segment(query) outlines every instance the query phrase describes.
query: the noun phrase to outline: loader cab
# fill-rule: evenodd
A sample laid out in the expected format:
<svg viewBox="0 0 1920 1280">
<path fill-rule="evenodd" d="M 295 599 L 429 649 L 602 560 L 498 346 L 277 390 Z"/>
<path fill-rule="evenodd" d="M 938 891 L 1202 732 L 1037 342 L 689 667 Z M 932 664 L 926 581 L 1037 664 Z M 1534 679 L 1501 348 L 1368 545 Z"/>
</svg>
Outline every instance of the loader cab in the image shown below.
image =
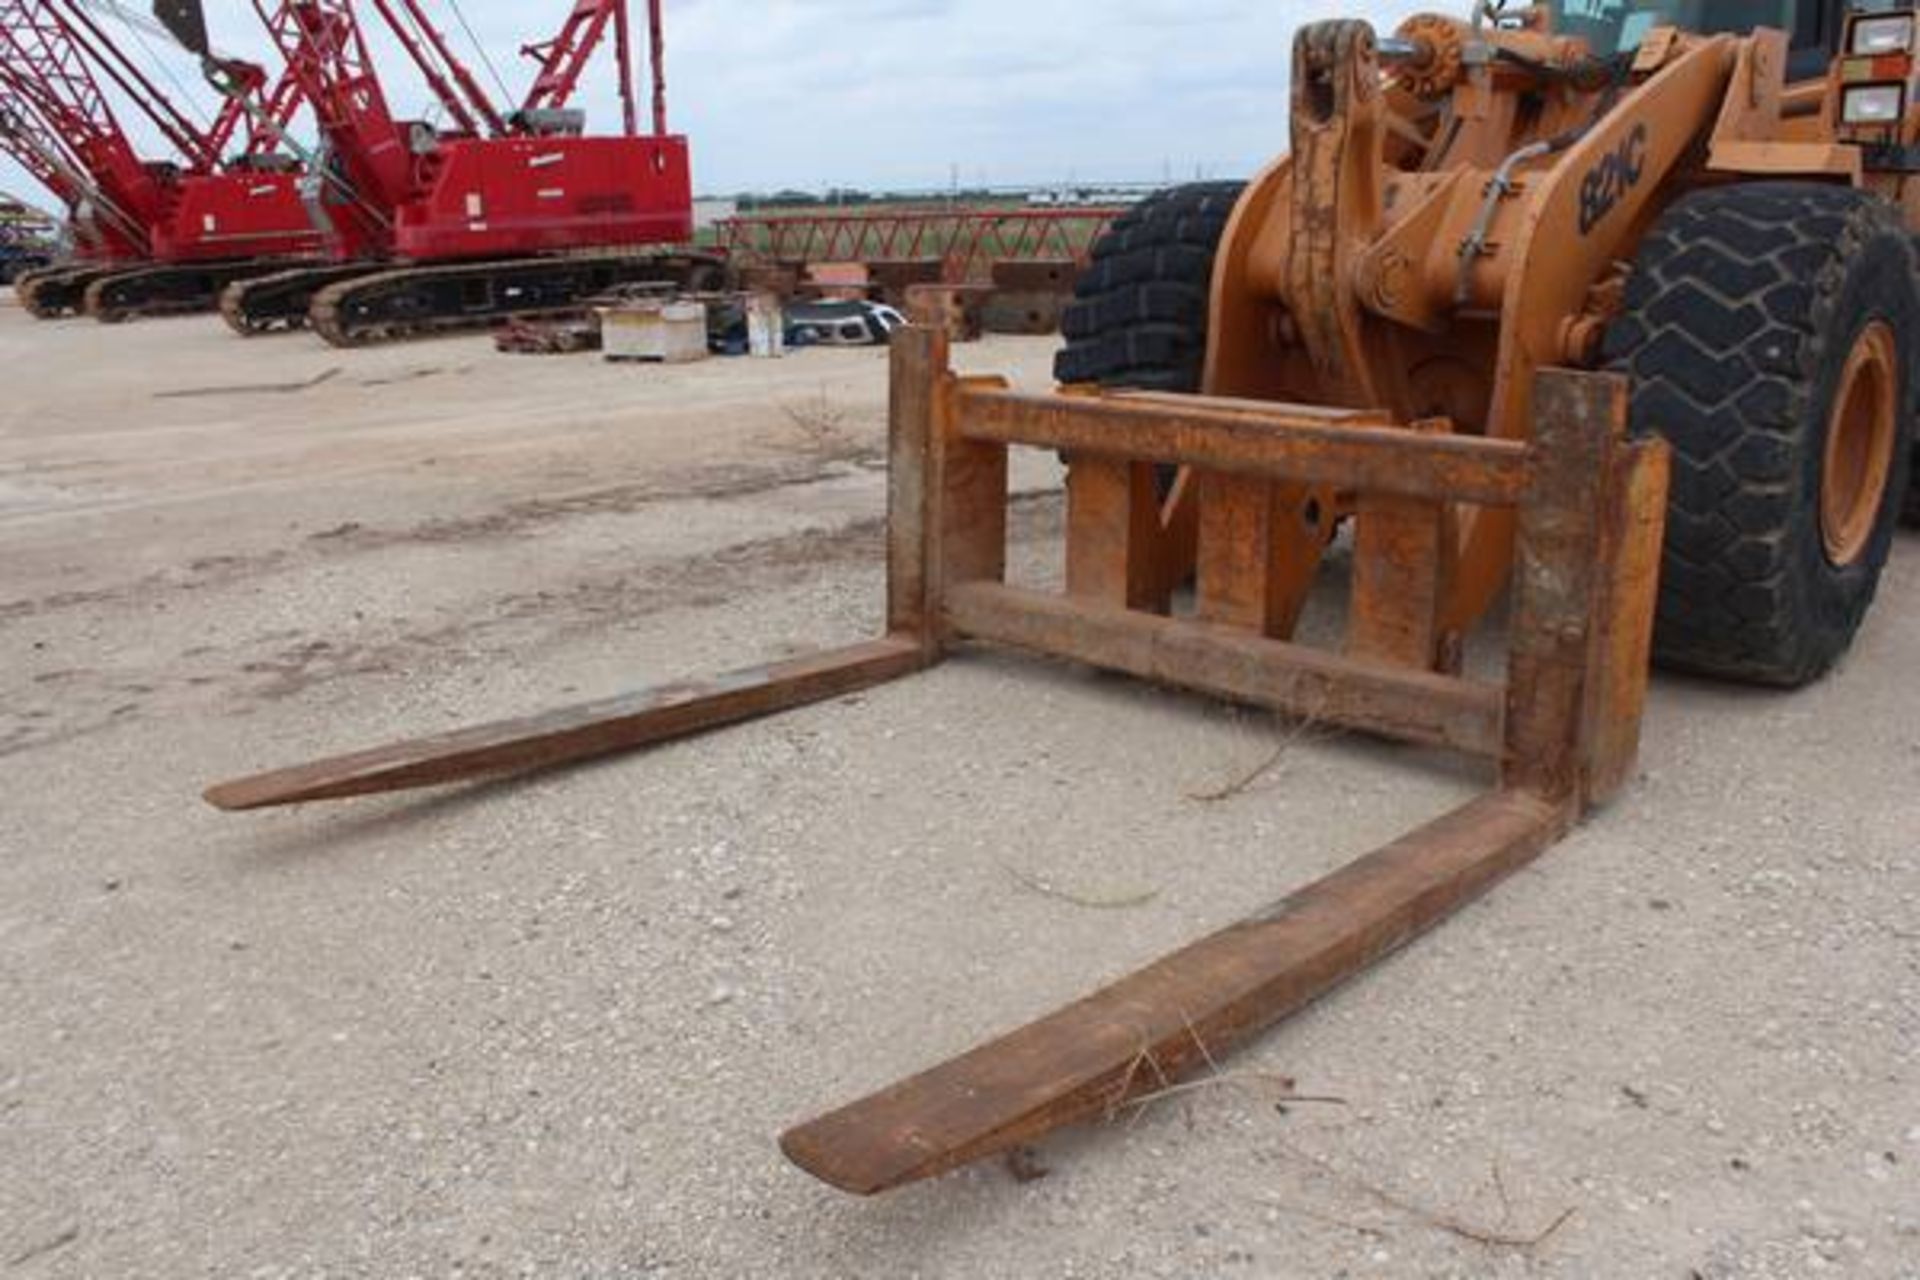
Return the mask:
<svg viewBox="0 0 1920 1280">
<path fill-rule="evenodd" d="M 1846 0 L 1549 0 L 1548 6 L 1554 31 L 1585 38 L 1596 55 L 1605 56 L 1630 51 L 1655 26 L 1675 26 L 1698 33 L 1746 33 L 1763 26 L 1787 31 L 1791 38 L 1788 77 L 1795 80 L 1819 78 L 1836 52 L 1848 12 L 1855 10 L 1890 10 L 1904 7 L 1895 0 L 1870 0 L 1866 3 L 1850 3 Z"/>
<path fill-rule="evenodd" d="M 1855 12 L 1872 13 L 1901 11 L 1909 6 L 1901 0 L 1799 0 L 1796 9 L 1788 67 L 1789 80 L 1815 79 L 1824 76 L 1832 59 L 1839 55 L 1848 15 Z"/>
</svg>

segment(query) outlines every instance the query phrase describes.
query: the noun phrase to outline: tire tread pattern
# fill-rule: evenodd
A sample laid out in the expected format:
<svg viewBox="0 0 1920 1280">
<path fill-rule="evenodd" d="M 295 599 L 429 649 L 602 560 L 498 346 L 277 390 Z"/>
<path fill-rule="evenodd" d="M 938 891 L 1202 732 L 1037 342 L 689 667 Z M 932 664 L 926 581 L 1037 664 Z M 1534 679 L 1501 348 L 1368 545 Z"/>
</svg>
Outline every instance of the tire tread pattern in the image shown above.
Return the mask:
<svg viewBox="0 0 1920 1280">
<path fill-rule="evenodd" d="M 1201 377 L 1214 258 L 1228 219 L 1245 185 L 1238 182 L 1205 182 L 1176 187 L 1149 197 L 1114 221 L 1093 246 L 1090 263 L 1063 314 L 1062 330 L 1067 342 L 1056 358 L 1054 375 L 1061 382 L 1171 391 L 1197 391 Z"/>
<path fill-rule="evenodd" d="M 1696 192 L 1673 204 L 1641 244 L 1627 288 L 1625 312 L 1605 336 L 1606 363 L 1632 378 L 1630 418 L 1636 434 L 1657 430 L 1673 446 L 1673 485 L 1656 627 L 1655 660 L 1671 668 L 1765 684 L 1796 686 L 1822 673 L 1844 652 L 1870 602 L 1890 538 L 1878 536 L 1864 563 L 1845 570 L 1809 566 L 1808 539 L 1819 540 L 1817 502 L 1809 503 L 1809 474 L 1817 480 L 1827 407 L 1813 404 L 1823 372 L 1844 356 L 1860 321 L 1843 312 L 1843 291 L 1869 245 L 1882 269 L 1892 260 L 1913 278 L 1913 255 L 1896 214 L 1885 202 L 1853 189 L 1792 182 L 1755 182 Z M 1808 580 L 1819 572 L 1864 574 L 1865 580 L 1831 592 Z M 1904 493 L 1905 449 L 1896 466 L 1894 500 Z M 1911 385 L 1904 385 L 1905 410 L 1914 404 Z"/>
</svg>

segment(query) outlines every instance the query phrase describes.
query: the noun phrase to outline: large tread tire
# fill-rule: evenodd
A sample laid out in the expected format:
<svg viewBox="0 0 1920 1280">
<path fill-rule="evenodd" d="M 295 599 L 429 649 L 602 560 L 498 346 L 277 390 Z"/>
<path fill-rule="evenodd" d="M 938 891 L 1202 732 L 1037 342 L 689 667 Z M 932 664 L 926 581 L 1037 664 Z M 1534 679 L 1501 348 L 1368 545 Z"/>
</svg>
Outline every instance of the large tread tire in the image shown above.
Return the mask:
<svg viewBox="0 0 1920 1280">
<path fill-rule="evenodd" d="M 1228 220 L 1245 186 L 1239 182 L 1208 182 L 1180 186 L 1153 195 L 1117 219 L 1093 245 L 1090 263 L 1063 315 L 1062 330 L 1067 344 L 1056 356 L 1055 375 L 1059 382 L 1181 392 L 1199 390 L 1206 345 L 1208 310 L 1215 256 Z"/>
<path fill-rule="evenodd" d="M 1864 549 L 1848 563 L 1835 565 L 1821 533 L 1821 494 L 1826 441 L 1841 373 L 1863 331 L 1876 319 L 1891 329 L 1896 359 L 1896 432 L 1905 432 L 1920 408 L 1920 299 L 1914 250 L 1893 207 L 1864 191 L 1802 182 L 1753 182 L 1701 191 L 1679 200 L 1662 216 L 1640 247 L 1627 288 L 1625 312 L 1605 336 L 1606 363 L 1631 377 L 1631 429 L 1665 436 L 1674 450 L 1674 473 L 1655 638 L 1655 660 L 1672 669 L 1789 688 L 1817 679 L 1847 651 L 1874 597 L 1907 489 L 1909 443 L 1896 437 L 1886 489 Z"/>
</svg>

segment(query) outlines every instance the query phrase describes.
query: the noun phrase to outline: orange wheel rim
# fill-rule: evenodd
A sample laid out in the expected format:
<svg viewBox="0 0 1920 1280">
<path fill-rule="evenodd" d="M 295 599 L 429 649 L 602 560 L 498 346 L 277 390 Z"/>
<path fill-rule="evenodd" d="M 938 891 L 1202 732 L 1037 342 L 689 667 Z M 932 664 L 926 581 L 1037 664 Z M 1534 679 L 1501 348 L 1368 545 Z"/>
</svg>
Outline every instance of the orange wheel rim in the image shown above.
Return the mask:
<svg viewBox="0 0 1920 1280">
<path fill-rule="evenodd" d="M 1898 365 L 1893 331 L 1885 322 L 1876 320 L 1861 331 L 1842 371 L 1826 436 L 1821 484 L 1820 523 L 1826 554 L 1834 565 L 1845 568 L 1864 556 L 1878 524 L 1895 456 L 1898 422 Z"/>
</svg>

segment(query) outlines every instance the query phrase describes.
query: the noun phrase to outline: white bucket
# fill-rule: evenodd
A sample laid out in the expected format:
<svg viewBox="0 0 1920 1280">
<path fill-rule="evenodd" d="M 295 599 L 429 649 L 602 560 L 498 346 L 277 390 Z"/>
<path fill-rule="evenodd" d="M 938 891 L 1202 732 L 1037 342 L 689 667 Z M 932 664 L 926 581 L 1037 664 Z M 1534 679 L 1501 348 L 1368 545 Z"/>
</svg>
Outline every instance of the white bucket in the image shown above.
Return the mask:
<svg viewBox="0 0 1920 1280">
<path fill-rule="evenodd" d="M 746 308 L 750 356 L 761 358 L 781 358 L 784 354 L 784 316 L 777 297 L 771 294 L 756 294 L 749 298 Z"/>
</svg>

